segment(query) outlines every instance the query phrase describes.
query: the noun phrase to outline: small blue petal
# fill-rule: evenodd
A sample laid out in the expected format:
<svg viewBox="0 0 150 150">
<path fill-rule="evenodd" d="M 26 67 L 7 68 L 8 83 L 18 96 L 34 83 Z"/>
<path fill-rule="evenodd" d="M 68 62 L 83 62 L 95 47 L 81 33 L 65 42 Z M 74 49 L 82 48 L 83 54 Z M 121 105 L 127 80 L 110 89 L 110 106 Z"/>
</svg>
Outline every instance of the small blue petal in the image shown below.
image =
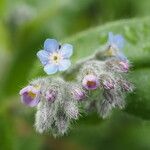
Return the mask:
<svg viewBox="0 0 150 150">
<path fill-rule="evenodd" d="M 117 58 L 122 61 L 127 61 L 128 59 L 127 58 L 123 53 L 119 52 L 117 55 Z"/>
<path fill-rule="evenodd" d="M 114 40 L 113 42 L 114 36 L 112 32 L 109 32 L 108 37 L 108 42 L 111 44 L 114 42 Z"/>
<path fill-rule="evenodd" d="M 41 50 L 37 52 L 37 56 L 40 60 L 43 65 L 46 65 L 47 64 L 49 60 L 48 61 L 49 53 L 48 52 L 44 50 Z"/>
<path fill-rule="evenodd" d="M 44 68 L 44 70 L 48 75 L 56 73 L 58 70 L 58 66 L 54 64 L 50 63 L 52 64 L 47 64 Z"/>
<path fill-rule="evenodd" d="M 49 52 L 53 52 L 59 49 L 59 43 L 54 39 L 46 39 L 44 43 L 44 49 Z"/>
<path fill-rule="evenodd" d="M 115 36 L 114 37 L 114 42 L 120 50 L 121 49 L 124 47 L 124 39 L 121 35 L 117 35 Z"/>
<path fill-rule="evenodd" d="M 59 71 L 64 71 L 68 69 L 71 65 L 71 63 L 69 59 L 64 59 L 60 62 L 59 67 Z"/>
<path fill-rule="evenodd" d="M 61 54 L 64 58 L 69 58 L 73 53 L 73 46 L 70 44 L 63 44 L 60 50 Z"/>
<path fill-rule="evenodd" d="M 124 40 L 123 36 L 122 36 L 118 34 L 119 35 L 113 35 L 113 33 L 111 32 L 109 32 L 108 37 L 108 43 L 111 45 L 115 45 L 116 46 L 120 49 L 122 49 L 124 45 Z"/>
</svg>

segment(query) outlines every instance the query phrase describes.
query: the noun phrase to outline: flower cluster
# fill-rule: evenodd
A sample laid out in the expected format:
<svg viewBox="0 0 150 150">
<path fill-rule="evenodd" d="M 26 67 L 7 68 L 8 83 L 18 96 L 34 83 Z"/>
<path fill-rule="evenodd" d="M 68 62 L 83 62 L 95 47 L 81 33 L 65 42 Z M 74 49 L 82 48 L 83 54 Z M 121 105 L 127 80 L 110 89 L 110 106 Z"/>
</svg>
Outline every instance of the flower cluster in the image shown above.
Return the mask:
<svg viewBox="0 0 150 150">
<path fill-rule="evenodd" d="M 78 119 L 81 113 L 81 106 L 86 113 L 93 110 L 97 110 L 98 114 L 103 118 L 107 117 L 111 113 L 113 108 L 117 108 L 122 109 L 125 105 L 125 92 L 132 92 L 133 86 L 126 78 L 128 72 L 130 67 L 130 64 L 127 58 L 123 53 L 124 38 L 120 35 L 113 35 L 113 33 L 109 33 L 107 45 L 105 51 L 101 52 L 101 51 L 94 55 L 93 59 L 87 60 L 79 65 L 79 71 L 76 78 L 71 82 L 63 80 L 65 79 L 59 78 L 46 77 L 36 79 L 30 82 L 31 83 L 20 91 L 21 99 L 22 103 L 30 107 L 37 106 L 37 111 L 35 121 L 35 126 L 36 130 L 40 133 L 51 132 L 55 136 L 60 136 L 65 134 L 68 130 L 72 121 Z M 73 52 L 73 46 L 69 44 L 60 45 L 56 40 L 52 39 L 47 39 L 44 43 L 44 49 L 37 52 L 37 56 L 40 60 L 43 66 L 44 66 L 44 70 L 48 75 L 56 73 L 58 71 L 65 71 L 70 67 L 71 63 L 69 59 Z M 75 72 L 70 69 L 70 72 L 74 73 Z"/>
</svg>

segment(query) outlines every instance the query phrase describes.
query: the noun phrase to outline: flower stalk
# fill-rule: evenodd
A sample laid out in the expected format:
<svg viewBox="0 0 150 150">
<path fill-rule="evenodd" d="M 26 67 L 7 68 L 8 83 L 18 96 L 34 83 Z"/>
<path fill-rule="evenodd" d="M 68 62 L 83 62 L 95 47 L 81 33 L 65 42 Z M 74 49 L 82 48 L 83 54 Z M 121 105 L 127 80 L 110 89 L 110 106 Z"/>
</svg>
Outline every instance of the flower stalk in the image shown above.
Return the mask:
<svg viewBox="0 0 150 150">
<path fill-rule="evenodd" d="M 40 133 L 51 132 L 55 136 L 61 136 L 67 133 L 73 120 L 77 120 L 79 118 L 80 114 L 84 112 L 88 113 L 92 110 L 97 111 L 100 117 L 105 118 L 111 114 L 113 108 L 117 108 L 122 109 L 125 107 L 125 93 L 133 91 L 133 85 L 124 77 L 128 74 L 130 67 L 130 62 L 124 54 L 123 50 L 124 42 L 124 38 L 120 35 L 113 35 L 113 33 L 109 33 L 107 43 L 105 49 L 97 52 L 92 56 L 86 59 L 79 62 L 73 67 L 69 68 L 71 64 L 69 59 L 73 53 L 73 46 L 70 44 L 59 44 L 56 40 L 52 39 L 48 39 L 44 42 L 44 46 L 43 50 L 38 51 L 37 55 L 41 62 L 44 67 L 44 70 L 48 75 L 53 74 L 59 71 L 66 71 L 63 75 L 64 79 L 60 78 L 45 77 L 36 79 L 30 82 L 28 86 L 24 88 L 20 91 L 21 99 L 22 103 L 28 106 L 32 107 L 37 106 L 37 110 L 35 120 L 35 125 L 36 131 Z M 69 76 L 73 76 L 72 81 L 68 81 L 64 80 Z"/>
</svg>

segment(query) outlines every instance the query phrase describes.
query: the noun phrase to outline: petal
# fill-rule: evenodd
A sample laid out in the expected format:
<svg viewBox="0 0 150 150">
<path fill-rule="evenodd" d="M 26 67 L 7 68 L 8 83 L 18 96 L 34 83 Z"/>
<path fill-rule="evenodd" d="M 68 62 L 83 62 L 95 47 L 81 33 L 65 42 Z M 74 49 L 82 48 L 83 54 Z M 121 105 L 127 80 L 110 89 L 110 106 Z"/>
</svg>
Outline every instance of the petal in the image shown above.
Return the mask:
<svg viewBox="0 0 150 150">
<path fill-rule="evenodd" d="M 33 89 L 35 93 L 35 88 L 33 86 L 29 85 L 25 87 L 20 90 L 19 94 L 22 95 L 25 93 L 30 92 L 28 91 L 33 91 Z"/>
<path fill-rule="evenodd" d="M 119 60 L 124 61 L 128 61 L 127 57 L 122 53 L 120 52 L 118 52 L 117 57 Z"/>
<path fill-rule="evenodd" d="M 112 44 L 113 42 L 114 36 L 112 32 L 109 32 L 108 35 L 108 43 Z"/>
<path fill-rule="evenodd" d="M 63 44 L 60 50 L 60 52 L 64 58 L 69 58 L 73 53 L 73 46 L 70 44 Z"/>
<path fill-rule="evenodd" d="M 71 65 L 71 63 L 69 59 L 64 59 L 60 62 L 59 67 L 59 71 L 64 71 L 68 69 Z"/>
<path fill-rule="evenodd" d="M 59 43 L 54 39 L 46 39 L 44 43 L 44 49 L 49 52 L 53 52 L 59 49 Z"/>
<path fill-rule="evenodd" d="M 21 97 L 21 99 L 22 103 L 31 107 L 33 107 L 37 105 L 39 102 L 40 100 L 37 95 L 33 100 L 29 95 L 28 97 L 28 93 L 24 93 Z"/>
<path fill-rule="evenodd" d="M 19 94 L 21 95 L 21 101 L 22 103 L 31 107 L 32 107 L 36 106 L 39 102 L 40 100 L 39 95 L 40 91 L 32 86 L 31 87 L 30 85 L 26 87 L 21 90 Z M 31 93 L 36 94 L 35 98 L 32 98 L 29 94 L 29 92 L 33 92 Z"/>
<path fill-rule="evenodd" d="M 33 107 L 37 106 L 40 101 L 39 97 L 37 96 L 35 99 L 30 102 L 28 106 Z"/>
<path fill-rule="evenodd" d="M 114 43 L 119 47 L 117 48 L 122 49 L 124 46 L 124 40 L 123 36 L 119 35 L 116 35 L 114 38 Z"/>
<path fill-rule="evenodd" d="M 49 59 L 49 53 L 48 52 L 44 50 L 41 50 L 37 52 L 37 56 L 40 60 L 43 65 L 46 65 L 48 63 Z"/>
<path fill-rule="evenodd" d="M 29 87 L 29 86 L 25 87 L 24 88 L 20 90 L 19 94 L 21 95 L 28 91 Z"/>
<path fill-rule="evenodd" d="M 115 45 L 120 49 L 122 49 L 124 45 L 124 40 L 123 36 L 119 34 L 117 35 L 113 35 L 113 33 L 111 32 L 109 32 L 108 39 L 108 43 L 114 45 Z"/>
<path fill-rule="evenodd" d="M 57 72 L 58 70 L 58 66 L 54 64 L 50 63 L 52 64 L 48 64 L 44 67 L 44 71 L 49 75 L 49 74 L 53 74 Z"/>
</svg>

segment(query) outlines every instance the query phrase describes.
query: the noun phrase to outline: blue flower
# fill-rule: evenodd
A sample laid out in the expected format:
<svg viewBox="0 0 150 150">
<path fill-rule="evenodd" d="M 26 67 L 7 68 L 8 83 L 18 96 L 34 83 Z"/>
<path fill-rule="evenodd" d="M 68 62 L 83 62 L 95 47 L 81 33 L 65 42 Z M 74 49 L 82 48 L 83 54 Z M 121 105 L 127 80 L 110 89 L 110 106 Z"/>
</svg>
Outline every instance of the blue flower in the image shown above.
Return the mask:
<svg viewBox="0 0 150 150">
<path fill-rule="evenodd" d="M 124 39 L 122 35 L 116 34 L 118 35 L 113 35 L 113 33 L 111 32 L 109 32 L 108 39 L 108 44 L 109 46 L 108 53 L 110 56 L 114 56 L 118 58 L 118 59 L 122 61 L 126 61 L 127 59 L 125 55 L 123 53 L 122 48 L 123 50 L 125 40 Z"/>
<path fill-rule="evenodd" d="M 46 39 L 44 43 L 44 50 L 41 50 L 37 52 L 37 56 L 40 60 L 44 67 L 44 71 L 48 74 L 53 74 L 57 72 L 58 71 L 64 71 L 68 69 L 70 67 L 71 63 L 69 59 L 70 57 L 73 53 L 73 46 L 69 44 L 58 45 L 60 44 L 54 39 Z"/>
</svg>

